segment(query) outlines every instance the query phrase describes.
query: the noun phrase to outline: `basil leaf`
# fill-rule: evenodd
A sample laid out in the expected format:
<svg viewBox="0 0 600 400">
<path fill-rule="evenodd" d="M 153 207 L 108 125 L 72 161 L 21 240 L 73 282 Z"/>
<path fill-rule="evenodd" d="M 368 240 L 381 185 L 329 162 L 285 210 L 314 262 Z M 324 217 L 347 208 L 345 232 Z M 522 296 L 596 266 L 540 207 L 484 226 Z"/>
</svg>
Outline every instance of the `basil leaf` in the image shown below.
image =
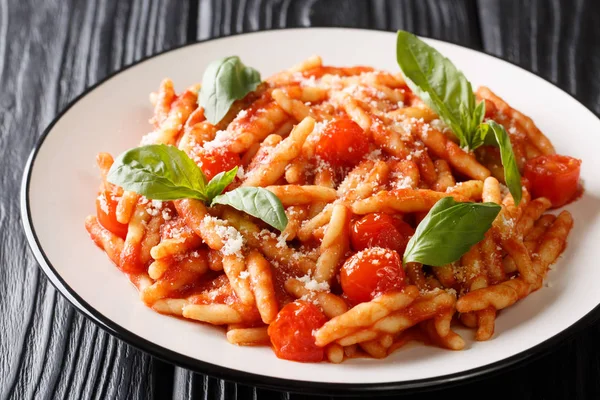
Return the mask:
<svg viewBox="0 0 600 400">
<path fill-rule="evenodd" d="M 418 262 L 432 266 L 441 266 L 456 261 L 474 245 L 482 240 L 500 211 L 501 207 L 494 203 L 459 203 L 449 196 L 438 201 L 418 226 L 415 233 L 408 244 L 403 257 L 403 263 Z"/>
<path fill-rule="evenodd" d="M 473 133 L 471 137 L 469 147 L 474 150 L 484 144 L 485 144 L 485 136 L 480 135 L 479 127 L 484 119 L 485 113 L 485 101 L 481 101 L 475 108 L 474 112 L 470 118 L 469 125 L 469 130 Z"/>
<path fill-rule="evenodd" d="M 235 100 L 239 100 L 246 96 L 249 92 L 254 91 L 261 82 L 261 78 L 259 72 L 252 68 L 244 65 L 238 56 L 230 56 L 210 63 L 204 73 L 199 98 L 199 105 L 203 107 L 206 119 L 213 124 L 220 122 L 227 113 Z"/>
<path fill-rule="evenodd" d="M 499 146 L 494 134 L 489 134 L 490 132 L 490 128 L 488 124 L 484 123 L 485 124 L 481 124 L 478 128 L 478 136 L 479 138 L 483 143 L 485 145 L 498 147 Z"/>
<path fill-rule="evenodd" d="M 494 134 L 495 141 L 499 147 L 500 151 L 501 159 L 504 171 L 505 181 L 513 198 L 516 206 L 520 203 L 522 196 L 522 186 L 520 173 L 516 161 L 508 133 L 506 131 L 503 126 L 494 121 L 490 120 L 481 126 L 483 127 L 488 126 Z M 483 128 L 485 132 L 488 129 Z"/>
<path fill-rule="evenodd" d="M 166 201 L 184 198 L 193 198 L 207 202 L 206 191 L 206 178 L 195 162 L 188 157 L 186 153 L 172 146 L 162 145 L 148 145 L 131 149 L 119 155 L 112 165 L 107 177 L 108 181 L 125 189 L 148 197 L 146 198 Z"/>
<path fill-rule="evenodd" d="M 215 197 L 211 203 L 211 207 L 215 204 L 221 204 L 228 205 L 236 209 L 258 218 L 278 230 L 283 231 L 287 225 L 288 220 L 281 202 L 278 197 L 266 189 L 255 187 L 239 187 L 239 188 Z"/>
<path fill-rule="evenodd" d="M 470 147 L 470 136 L 475 132 L 470 122 L 475 109 L 475 98 L 471 85 L 462 72 L 457 69 L 451 62 L 436 50 L 419 39 L 415 35 L 400 30 L 397 34 L 397 62 L 410 89 L 426 104 L 436 112 L 445 123 L 449 126 L 460 141 L 461 147 Z"/>
<path fill-rule="evenodd" d="M 237 174 L 238 168 L 237 166 L 231 170 L 226 172 L 222 172 L 213 177 L 207 186 L 206 191 L 206 195 L 209 201 L 218 195 L 222 193 L 225 188 L 234 180 Z"/>
</svg>

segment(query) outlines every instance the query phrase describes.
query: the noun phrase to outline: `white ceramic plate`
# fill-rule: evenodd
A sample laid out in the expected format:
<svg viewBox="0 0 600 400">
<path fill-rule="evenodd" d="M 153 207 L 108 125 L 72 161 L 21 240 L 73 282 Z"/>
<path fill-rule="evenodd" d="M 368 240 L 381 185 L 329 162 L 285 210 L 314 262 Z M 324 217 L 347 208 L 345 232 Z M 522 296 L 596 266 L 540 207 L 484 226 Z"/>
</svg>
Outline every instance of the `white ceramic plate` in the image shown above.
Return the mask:
<svg viewBox="0 0 600 400">
<path fill-rule="evenodd" d="M 268 347 L 237 347 L 228 343 L 222 330 L 158 314 L 145 307 L 127 279 L 92 242 L 84 228 L 84 218 L 93 211 L 99 179 L 94 157 L 100 150 L 116 154 L 135 145 L 150 128 L 147 122 L 152 112 L 147 97 L 165 76 L 172 78 L 179 89 L 200 81 L 204 68 L 213 59 L 235 54 L 266 76 L 288 67 L 313 54 L 320 54 L 328 65 L 368 65 L 396 72 L 395 33 L 347 29 L 324 29 L 318 28 L 271 31 L 246 34 L 185 46 L 142 61 L 103 81 L 83 94 L 58 116 L 46 131 L 29 159 L 23 182 L 22 197 L 22 215 L 28 239 L 38 261 L 55 286 L 79 309 L 112 333 L 133 345 L 170 362 L 206 373 L 252 384 L 275 386 L 283 389 L 333 393 L 355 391 L 386 391 L 445 384 L 480 375 L 512 364 L 555 344 L 591 316 L 600 302 L 598 256 L 600 237 L 600 179 L 594 172 L 599 170 L 600 122 L 591 112 L 567 94 L 546 81 L 518 67 L 488 55 L 444 42 L 427 40 L 462 69 L 475 86 L 485 84 L 515 107 L 529 115 L 552 140 L 558 152 L 583 159 L 582 174 L 586 190 L 583 198 L 568 207 L 576 220 L 567 249 L 548 277 L 549 285 L 501 313 L 497 321 L 494 339 L 480 343 L 472 340 L 472 332 L 463 332 L 468 344 L 464 351 L 455 352 L 416 344 L 408 346 L 383 360 L 357 359 L 338 364 L 305 364 L 279 360 Z"/>
</svg>

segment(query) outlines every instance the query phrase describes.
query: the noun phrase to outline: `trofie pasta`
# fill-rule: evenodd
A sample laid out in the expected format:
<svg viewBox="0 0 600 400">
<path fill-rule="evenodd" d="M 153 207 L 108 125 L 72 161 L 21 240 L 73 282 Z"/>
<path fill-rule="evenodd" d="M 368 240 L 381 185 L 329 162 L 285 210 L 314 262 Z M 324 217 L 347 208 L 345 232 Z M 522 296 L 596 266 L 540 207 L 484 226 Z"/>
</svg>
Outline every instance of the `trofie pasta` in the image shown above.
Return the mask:
<svg viewBox="0 0 600 400">
<path fill-rule="evenodd" d="M 91 238 L 138 288 L 141 300 L 157 312 L 224 327 L 227 340 L 237 345 L 271 345 L 278 357 L 298 361 L 338 363 L 356 356 L 384 357 L 413 340 L 453 350 L 463 350 L 466 341 L 453 330 L 458 323 L 472 329 L 475 340 L 490 340 L 498 313 L 543 286 L 545 275 L 564 249 L 574 221 L 569 212 L 547 213 L 577 196 L 580 160 L 556 155 L 553 146 L 528 117 L 512 108 L 485 86 L 475 91 L 470 110 L 478 121 L 453 125 L 453 111 L 430 104 L 420 91 L 427 85 L 409 74 L 399 59 L 402 73 L 391 73 L 367 67 L 324 67 L 316 55 L 261 82 L 258 73 L 233 56 L 221 61 L 233 73 L 241 74 L 243 86 L 236 94 L 202 93 L 205 87 L 217 88 L 205 81 L 178 94 L 169 78 L 149 97 L 154 107 L 151 132 L 142 137 L 140 146 L 116 158 L 101 152 L 97 159 L 102 178 L 96 212 L 84 221 Z M 452 97 L 447 93 L 439 98 L 451 105 Z M 451 228 L 443 224 L 453 217 Z"/>
</svg>

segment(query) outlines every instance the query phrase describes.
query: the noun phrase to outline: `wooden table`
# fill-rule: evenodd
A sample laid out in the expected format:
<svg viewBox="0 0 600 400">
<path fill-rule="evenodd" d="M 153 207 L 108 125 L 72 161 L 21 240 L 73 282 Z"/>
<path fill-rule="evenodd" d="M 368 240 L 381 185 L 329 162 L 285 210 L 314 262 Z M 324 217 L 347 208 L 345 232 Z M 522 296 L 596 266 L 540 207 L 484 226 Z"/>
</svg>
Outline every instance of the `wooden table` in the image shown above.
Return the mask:
<svg viewBox="0 0 600 400">
<path fill-rule="evenodd" d="M 42 398 L 178 399 L 280 398 L 298 399 L 309 397 L 243 386 L 192 373 L 149 356 L 112 337 L 82 316 L 54 289 L 37 266 L 25 240 L 19 216 L 19 189 L 24 163 L 40 133 L 69 102 L 93 83 L 137 60 L 185 43 L 260 29 L 303 26 L 346 26 L 390 30 L 403 29 L 484 51 L 505 58 L 542 76 L 569 92 L 594 111 L 600 113 L 600 2 L 596 0 L 476 0 L 408 1 L 378 0 L 176 0 L 172 1 L 146 0 L 50 1 L 23 0 L 0 0 L 0 397 L 17 399 Z M 488 390 L 515 399 L 567 398 L 574 399 L 600 398 L 600 323 L 593 324 L 529 364 L 435 394 L 479 398 Z M 564 132 L 576 138 L 577 132 Z"/>
</svg>

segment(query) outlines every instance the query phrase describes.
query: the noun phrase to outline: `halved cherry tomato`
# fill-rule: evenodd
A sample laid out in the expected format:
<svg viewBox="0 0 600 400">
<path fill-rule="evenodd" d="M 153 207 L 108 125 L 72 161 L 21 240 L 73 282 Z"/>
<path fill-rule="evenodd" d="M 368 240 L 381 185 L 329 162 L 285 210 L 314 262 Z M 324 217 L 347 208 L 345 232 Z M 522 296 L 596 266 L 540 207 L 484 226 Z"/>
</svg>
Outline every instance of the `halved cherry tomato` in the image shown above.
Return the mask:
<svg viewBox="0 0 600 400">
<path fill-rule="evenodd" d="M 324 348 L 316 346 L 312 332 L 316 329 L 320 328 L 327 320 L 324 315 L 317 306 L 309 302 L 301 300 L 296 301 L 288 304 L 280 310 L 274 322 L 271 323 L 268 328 L 268 333 L 277 357 L 288 360 L 306 362 L 317 362 L 322 360 L 324 355 Z"/>
<path fill-rule="evenodd" d="M 116 210 L 118 202 L 114 197 L 111 191 L 105 190 L 96 198 L 96 207 L 98 222 L 106 229 L 110 231 L 114 234 L 124 239 L 126 238 L 128 226 L 127 224 L 123 224 L 117 221 L 116 214 Z"/>
<path fill-rule="evenodd" d="M 396 218 L 384 213 L 368 214 L 353 224 L 351 231 L 351 240 L 352 248 L 357 251 L 372 247 L 379 247 L 391 249 L 396 251 L 402 255 L 410 238 L 414 233 L 414 229 L 408 224 L 400 219 Z"/>
<path fill-rule="evenodd" d="M 230 151 L 230 150 L 224 147 L 216 147 L 207 149 L 203 148 L 199 151 L 197 162 L 209 181 L 211 179 L 220 172 L 228 171 L 241 164 L 241 160 L 239 155 Z"/>
<path fill-rule="evenodd" d="M 561 207 L 576 197 L 579 189 L 579 181 L 581 160 L 566 156 L 556 154 L 552 155 L 544 155 L 528 160 L 524 168 L 524 176 L 529 180 L 533 197 L 545 197 L 550 200 L 554 208 Z"/>
<path fill-rule="evenodd" d="M 349 167 L 355 166 L 368 153 L 368 139 L 362 128 L 356 123 L 350 119 L 346 118 L 331 121 L 324 129 L 317 143 L 315 151 L 317 156 L 336 167 L 344 166 Z"/>
<path fill-rule="evenodd" d="M 383 293 L 395 290 L 400 290 L 406 285 L 405 276 L 400 256 L 396 251 L 377 247 L 373 247 L 356 253 L 345 262 L 340 273 L 340 277 L 342 289 L 348 298 L 352 301 L 357 303 L 369 301 Z"/>
</svg>

